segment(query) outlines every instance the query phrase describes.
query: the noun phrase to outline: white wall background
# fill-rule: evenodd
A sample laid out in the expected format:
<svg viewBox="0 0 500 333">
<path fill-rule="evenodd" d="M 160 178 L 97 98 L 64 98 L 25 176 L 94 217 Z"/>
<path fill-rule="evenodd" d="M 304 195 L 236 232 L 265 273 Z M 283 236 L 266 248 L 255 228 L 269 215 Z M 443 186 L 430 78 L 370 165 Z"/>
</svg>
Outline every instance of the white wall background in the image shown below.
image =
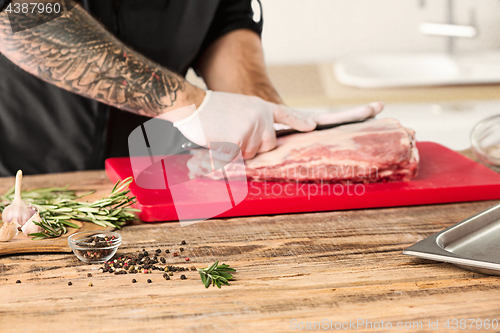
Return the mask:
<svg viewBox="0 0 500 333">
<path fill-rule="evenodd" d="M 446 50 L 446 41 L 444 37 L 428 36 L 422 35 L 418 30 L 419 24 L 426 21 L 433 22 L 447 22 L 446 0 L 262 0 L 264 23 L 263 42 L 267 64 L 309 63 L 331 61 L 343 56 L 368 53 L 433 51 L 440 52 Z M 462 52 L 496 49 L 500 49 L 500 0 L 454 0 L 455 22 L 462 24 L 471 24 L 471 10 L 475 11 L 479 35 L 473 39 L 461 39 L 456 42 L 457 49 Z M 425 3 L 424 7 L 419 6 L 421 2 Z"/>
</svg>

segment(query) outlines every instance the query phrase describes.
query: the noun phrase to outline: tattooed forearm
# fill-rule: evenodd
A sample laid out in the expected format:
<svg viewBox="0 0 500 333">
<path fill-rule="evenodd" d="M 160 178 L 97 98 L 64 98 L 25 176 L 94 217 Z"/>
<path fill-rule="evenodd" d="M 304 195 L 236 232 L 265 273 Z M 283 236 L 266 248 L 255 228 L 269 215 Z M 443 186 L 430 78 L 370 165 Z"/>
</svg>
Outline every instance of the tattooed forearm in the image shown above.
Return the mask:
<svg viewBox="0 0 500 333">
<path fill-rule="evenodd" d="M 108 32 L 77 4 L 72 10 L 57 19 L 28 30 L 12 33 L 6 12 L 0 13 L 0 52 L 24 70 L 52 84 L 78 94 L 133 112 L 149 116 L 156 116 L 177 107 L 192 104 L 198 99 L 196 88 L 190 85 L 180 76 L 162 67 L 128 48 Z M 30 19 L 19 14 L 15 16 L 16 20 Z"/>
</svg>

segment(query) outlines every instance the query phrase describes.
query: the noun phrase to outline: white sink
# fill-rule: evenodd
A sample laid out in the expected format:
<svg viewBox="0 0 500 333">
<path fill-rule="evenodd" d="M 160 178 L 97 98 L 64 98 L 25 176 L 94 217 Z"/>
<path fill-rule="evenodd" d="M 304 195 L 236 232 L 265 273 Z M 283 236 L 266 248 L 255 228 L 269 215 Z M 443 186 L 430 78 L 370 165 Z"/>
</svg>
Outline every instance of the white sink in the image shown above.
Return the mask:
<svg viewBox="0 0 500 333">
<path fill-rule="evenodd" d="M 335 74 L 339 82 L 348 85 L 363 88 L 373 88 L 407 86 L 440 85 L 479 84 L 500 82 L 500 52 L 484 52 L 482 53 L 466 54 L 454 56 L 444 54 L 430 53 L 373 55 L 353 57 L 340 60 L 334 66 Z"/>
</svg>

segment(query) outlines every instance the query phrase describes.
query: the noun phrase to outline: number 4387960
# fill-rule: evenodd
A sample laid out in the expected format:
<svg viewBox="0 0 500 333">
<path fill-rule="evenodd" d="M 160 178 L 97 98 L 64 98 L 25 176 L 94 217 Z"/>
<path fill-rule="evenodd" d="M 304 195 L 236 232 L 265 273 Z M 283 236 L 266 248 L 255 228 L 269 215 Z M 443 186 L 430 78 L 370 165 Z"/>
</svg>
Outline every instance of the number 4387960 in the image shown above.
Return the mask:
<svg viewBox="0 0 500 333">
<path fill-rule="evenodd" d="M 18 14 L 18 13 L 47 14 L 56 13 L 56 14 L 61 12 L 61 5 L 58 3 L 13 3 L 15 4 L 10 3 L 5 10 L 9 14 L 13 13 Z"/>
<path fill-rule="evenodd" d="M 488 319 L 483 320 L 479 319 L 448 319 L 443 326 L 444 328 L 449 329 L 498 329 L 499 323 L 497 319 L 490 320 Z"/>
</svg>

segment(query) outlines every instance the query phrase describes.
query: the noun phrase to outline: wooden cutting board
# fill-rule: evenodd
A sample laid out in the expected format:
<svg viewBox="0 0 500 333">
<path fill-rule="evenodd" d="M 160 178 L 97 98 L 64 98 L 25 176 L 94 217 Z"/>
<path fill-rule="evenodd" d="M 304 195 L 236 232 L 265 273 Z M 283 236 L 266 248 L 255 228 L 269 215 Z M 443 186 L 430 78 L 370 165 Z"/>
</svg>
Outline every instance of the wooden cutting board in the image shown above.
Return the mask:
<svg viewBox="0 0 500 333">
<path fill-rule="evenodd" d="M 77 191 L 78 195 L 87 193 L 91 191 L 96 191 L 92 194 L 84 197 L 83 201 L 87 201 L 91 202 L 109 194 L 113 186 L 111 182 L 107 181 L 104 172 L 90 171 L 81 171 L 54 174 L 34 175 L 29 175 L 23 176 L 23 191 L 48 187 L 63 187 L 67 186 L 71 189 Z M 11 242 L 0 242 L 0 256 L 13 254 L 28 253 L 72 252 L 67 243 L 67 238 L 74 233 L 84 231 L 104 231 L 113 230 L 110 228 L 103 228 L 89 222 L 71 221 L 81 227 L 78 229 L 68 228 L 68 233 L 60 238 L 33 241 L 20 232 Z M 0 178 L 0 195 L 6 192 L 15 182 L 15 177 L 10 177 L 6 178 Z M 0 219 L 0 226 L 3 224 Z"/>
<path fill-rule="evenodd" d="M 81 227 L 78 229 L 68 227 L 68 232 L 64 235 L 58 238 L 39 240 L 32 240 L 31 237 L 27 237 L 21 231 L 13 240 L 6 242 L 0 242 L 0 256 L 15 254 L 28 253 L 66 252 L 72 252 L 72 251 L 68 244 L 68 237 L 76 232 L 91 231 L 108 231 L 113 229 L 111 228 L 104 228 L 89 222 L 71 221 Z M 0 228 L 2 224 L 0 221 Z"/>
</svg>

